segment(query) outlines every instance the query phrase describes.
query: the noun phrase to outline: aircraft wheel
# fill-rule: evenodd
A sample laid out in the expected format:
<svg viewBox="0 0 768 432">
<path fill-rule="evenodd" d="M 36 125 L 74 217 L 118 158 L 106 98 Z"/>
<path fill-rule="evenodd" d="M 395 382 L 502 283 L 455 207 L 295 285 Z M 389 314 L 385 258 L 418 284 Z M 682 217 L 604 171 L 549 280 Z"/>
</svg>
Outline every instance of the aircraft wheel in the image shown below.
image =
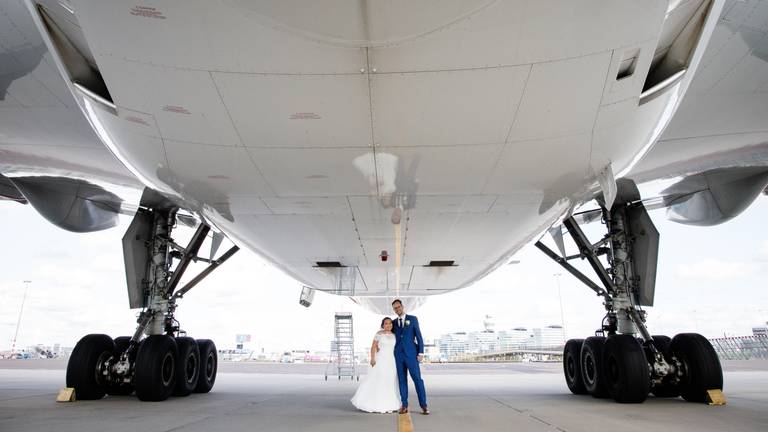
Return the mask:
<svg viewBox="0 0 768 432">
<path fill-rule="evenodd" d="M 566 384 L 571 392 L 578 395 L 587 393 L 583 379 L 580 364 L 580 356 L 584 339 L 569 339 L 564 347 L 563 358 L 563 367 Z"/>
<path fill-rule="evenodd" d="M 114 342 L 108 335 L 100 334 L 89 334 L 80 339 L 74 348 L 68 362 L 66 374 L 66 386 L 75 388 L 75 397 L 80 400 L 95 400 L 103 398 L 106 392 L 106 379 L 101 373 L 100 366 L 114 353 Z"/>
<path fill-rule="evenodd" d="M 722 368 L 718 357 L 710 342 L 700 334 L 691 333 L 677 334 L 672 340 L 670 348 L 672 353 L 683 365 L 683 373 L 680 383 L 680 394 L 687 402 L 707 402 L 707 390 L 723 388 Z"/>
<path fill-rule="evenodd" d="M 651 393 L 657 397 L 668 397 L 672 398 L 680 396 L 680 389 L 677 383 L 673 382 L 669 376 L 663 380 L 661 384 L 656 385 L 651 388 Z M 673 362 L 670 348 L 671 344 L 671 338 L 663 335 L 652 335 L 653 342 L 657 350 L 663 355 L 665 360 L 669 363 Z"/>
<path fill-rule="evenodd" d="M 200 354 L 197 343 L 192 337 L 177 337 L 176 341 L 178 349 L 178 366 L 176 370 L 176 385 L 173 394 L 175 396 L 187 396 L 193 392 L 197 386 L 200 367 Z"/>
<path fill-rule="evenodd" d="M 585 388 L 587 392 L 596 398 L 607 398 L 609 395 L 605 382 L 606 380 L 602 360 L 604 347 L 606 338 L 604 337 L 593 336 L 586 339 L 582 345 L 580 365 Z"/>
<path fill-rule="evenodd" d="M 603 351 L 603 361 L 607 387 L 610 395 L 617 403 L 641 403 L 645 401 L 650 389 L 650 380 L 649 367 L 641 344 L 632 335 L 614 335 L 608 337 L 605 343 Z"/>
<path fill-rule="evenodd" d="M 173 337 L 165 335 L 153 335 L 146 338 L 141 344 L 137 353 L 135 366 L 134 381 L 136 396 L 143 401 L 162 401 L 168 398 L 174 389 L 176 380 L 177 356 L 177 345 Z"/>
<path fill-rule="evenodd" d="M 210 392 L 214 385 L 216 379 L 217 369 L 217 352 L 216 347 L 213 341 L 205 339 L 199 339 L 196 341 L 199 350 L 201 365 L 196 387 L 195 386 L 194 392 L 199 393 L 206 393 Z"/>
<path fill-rule="evenodd" d="M 120 384 L 108 383 L 106 387 L 106 394 L 111 395 L 130 395 L 134 390 L 132 384 Z M 121 356 L 129 346 L 131 338 L 130 336 L 121 336 L 114 339 L 115 348 L 113 354 L 115 361 L 119 360 Z M 135 349 L 130 358 L 135 361 Z"/>
</svg>

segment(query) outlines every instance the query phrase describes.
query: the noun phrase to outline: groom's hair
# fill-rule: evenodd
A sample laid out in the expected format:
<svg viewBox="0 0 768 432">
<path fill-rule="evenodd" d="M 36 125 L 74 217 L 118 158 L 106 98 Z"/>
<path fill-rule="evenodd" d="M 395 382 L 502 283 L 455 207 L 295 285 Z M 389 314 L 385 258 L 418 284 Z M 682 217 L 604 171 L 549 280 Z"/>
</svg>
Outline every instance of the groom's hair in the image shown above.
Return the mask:
<svg viewBox="0 0 768 432">
<path fill-rule="evenodd" d="M 402 303 L 400 299 L 396 299 L 392 302 L 392 306 L 396 305 L 394 304 L 397 303 L 398 303 L 402 305 Z"/>
</svg>

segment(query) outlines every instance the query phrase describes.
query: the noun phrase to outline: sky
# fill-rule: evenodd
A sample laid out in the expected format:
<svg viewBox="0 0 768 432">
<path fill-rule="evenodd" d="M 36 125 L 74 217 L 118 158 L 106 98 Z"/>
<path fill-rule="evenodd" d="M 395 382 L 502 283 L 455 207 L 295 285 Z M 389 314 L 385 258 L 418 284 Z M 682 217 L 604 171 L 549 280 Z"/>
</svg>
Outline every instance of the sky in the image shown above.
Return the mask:
<svg viewBox="0 0 768 432">
<path fill-rule="evenodd" d="M 0 351 L 11 349 L 25 289 L 24 280 L 31 280 L 18 331 L 17 347 L 57 343 L 71 347 L 86 333 L 105 333 L 114 337 L 133 334 L 137 310 L 129 310 L 120 240 L 131 219 L 125 216 L 118 227 L 97 233 L 79 234 L 66 232 L 45 221 L 32 207 L 0 200 L 0 223 L 3 229 L 0 251 Z M 648 325 L 653 335 L 695 331 L 710 337 L 751 334 L 751 328 L 768 321 L 768 291 L 765 280 L 768 275 L 768 234 L 764 225 L 768 218 L 768 197 L 762 196 L 735 220 L 713 227 L 689 227 L 665 220 L 663 209 L 650 213 L 661 235 L 655 306 L 648 309 Z M 213 339 L 219 348 L 234 348 L 236 334 L 252 334 L 251 348 L 273 353 L 291 349 L 328 350 L 333 332 L 333 316 L 336 311 L 353 312 L 357 349 L 366 350 L 383 317 L 361 308 L 346 298 L 318 292 L 311 308 L 298 305 L 301 285 L 250 252 L 242 250 L 181 299 L 176 316 L 191 337 Z M 491 316 L 497 330 L 564 324 L 568 338 L 589 336 L 598 328 L 605 312 L 599 298 L 531 245 L 516 255 L 517 264 L 506 265 L 466 289 L 432 297 L 412 314 L 418 315 L 424 337 L 430 341 L 448 332 L 482 330 L 486 314 Z M 586 228 L 592 239 L 600 238 L 599 223 Z M 191 267 L 188 274 L 201 270 L 202 264 Z"/>
</svg>

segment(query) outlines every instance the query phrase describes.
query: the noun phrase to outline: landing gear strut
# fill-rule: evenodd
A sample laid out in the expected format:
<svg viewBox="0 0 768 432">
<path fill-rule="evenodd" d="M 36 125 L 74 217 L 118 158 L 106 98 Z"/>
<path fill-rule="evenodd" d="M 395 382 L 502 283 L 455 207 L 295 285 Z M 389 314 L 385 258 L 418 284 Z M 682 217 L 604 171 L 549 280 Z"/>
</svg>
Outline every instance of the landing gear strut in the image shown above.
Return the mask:
<svg viewBox="0 0 768 432">
<path fill-rule="evenodd" d="M 563 223 L 580 252 L 566 257 L 561 243 L 562 256 L 549 248 L 540 241 L 535 244 L 538 248 L 604 299 L 606 314 L 600 329 L 591 338 L 569 340 L 565 345 L 563 359 L 564 374 L 570 391 L 575 394 L 589 394 L 598 398 L 610 396 L 619 403 L 639 403 L 645 401 L 649 392 L 658 397 L 681 397 L 690 402 L 706 402 L 708 390 L 721 390 L 723 385 L 722 370 L 718 357 L 708 340 L 701 335 L 689 333 L 679 334 L 671 339 L 666 336 L 652 336 L 646 326 L 646 313 L 640 307 L 653 305 L 658 244 L 658 234 L 640 199 L 636 186 L 631 181 L 622 179 L 617 182 L 619 192 L 615 204 L 609 208 L 601 203 L 600 215 L 608 233 L 597 243 L 591 243 L 579 226 L 577 217 L 587 217 L 583 214 L 566 218 Z M 586 259 L 600 281 L 600 286 L 568 262 L 576 258 Z M 605 256 L 606 266 L 600 256 Z"/>
<path fill-rule="evenodd" d="M 131 308 L 142 308 L 133 337 L 124 336 L 114 339 L 104 334 L 93 334 L 83 337 L 75 346 L 67 366 L 66 385 L 74 388 L 77 399 L 100 399 L 105 395 L 127 395 L 135 391 L 136 396 L 142 401 L 162 401 L 172 395 L 187 396 L 193 392 L 206 393 L 213 388 L 217 370 L 217 351 L 214 343 L 209 340 L 186 337 L 174 315 L 179 299 L 215 269 L 239 250 L 235 245 L 216 260 L 203 258 L 197 255 L 211 228 L 204 223 L 200 223 L 187 246 L 183 247 L 174 242 L 170 235 L 177 222 L 176 208 L 170 207 L 141 207 L 123 239 L 130 304 Z M 192 261 L 208 262 L 208 267 L 178 290 L 180 279 Z"/>
</svg>

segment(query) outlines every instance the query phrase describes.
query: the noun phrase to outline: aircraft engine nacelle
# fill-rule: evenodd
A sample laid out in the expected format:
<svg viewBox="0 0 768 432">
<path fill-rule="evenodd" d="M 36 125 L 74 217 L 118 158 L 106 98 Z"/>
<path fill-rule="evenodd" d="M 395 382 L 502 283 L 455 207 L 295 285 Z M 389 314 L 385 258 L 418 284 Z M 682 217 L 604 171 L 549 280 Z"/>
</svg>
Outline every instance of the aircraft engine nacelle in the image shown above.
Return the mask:
<svg viewBox="0 0 768 432">
<path fill-rule="evenodd" d="M 714 169 L 690 176 L 663 191 L 662 195 L 667 196 L 667 216 L 670 220 L 687 225 L 708 226 L 716 225 L 727 221 L 737 216 L 743 211 L 765 190 L 768 183 L 768 167 L 735 167 L 731 168 Z"/>
<path fill-rule="evenodd" d="M 59 227 L 68 231 L 81 233 L 99 231 L 116 226 L 119 221 L 119 215 L 123 203 L 122 199 L 101 187 L 82 180 L 59 177 L 40 176 L 8 178 L 23 196 L 46 220 Z"/>
</svg>

